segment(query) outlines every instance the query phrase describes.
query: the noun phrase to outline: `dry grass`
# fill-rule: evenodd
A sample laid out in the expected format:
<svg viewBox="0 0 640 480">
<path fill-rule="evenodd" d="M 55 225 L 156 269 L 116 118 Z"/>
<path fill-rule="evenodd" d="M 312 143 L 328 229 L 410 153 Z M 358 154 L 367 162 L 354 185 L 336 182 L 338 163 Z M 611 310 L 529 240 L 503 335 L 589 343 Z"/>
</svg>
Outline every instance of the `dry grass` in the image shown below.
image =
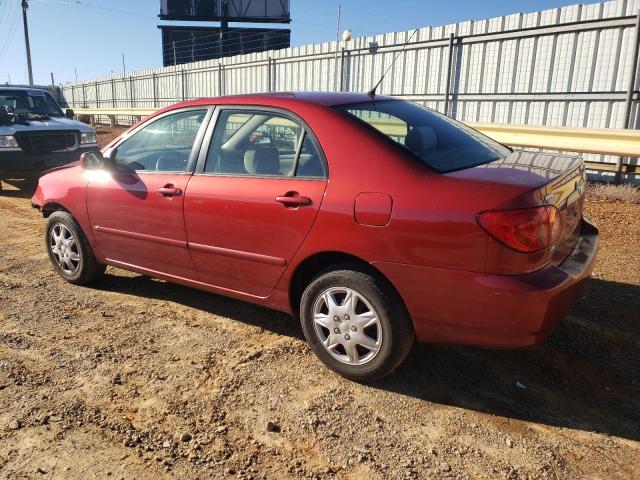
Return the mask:
<svg viewBox="0 0 640 480">
<path fill-rule="evenodd" d="M 589 183 L 587 190 L 587 198 L 593 201 L 604 201 L 623 202 L 636 204 L 640 204 L 640 188 L 629 184 L 619 185 L 600 183 Z"/>
</svg>

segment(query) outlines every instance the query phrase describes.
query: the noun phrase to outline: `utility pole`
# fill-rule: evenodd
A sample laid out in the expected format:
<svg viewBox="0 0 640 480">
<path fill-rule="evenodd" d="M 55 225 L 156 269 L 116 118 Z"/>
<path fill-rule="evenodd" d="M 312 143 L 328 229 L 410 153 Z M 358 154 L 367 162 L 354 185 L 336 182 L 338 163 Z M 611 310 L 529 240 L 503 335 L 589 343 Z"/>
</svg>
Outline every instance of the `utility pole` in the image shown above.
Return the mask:
<svg viewBox="0 0 640 480">
<path fill-rule="evenodd" d="M 33 78 L 31 56 L 28 30 L 27 14 L 28 6 L 28 0 L 22 0 L 23 24 L 25 40 L 25 44 L 27 60 L 28 73 L 28 77 L 29 85 L 32 86 L 33 84 Z"/>
<path fill-rule="evenodd" d="M 74 67 L 75 79 L 76 83 L 78 82 L 77 67 Z"/>
<path fill-rule="evenodd" d="M 228 26 L 228 4 L 227 0 L 219 0 L 218 5 L 220 17 L 220 22 L 221 24 L 219 34 L 219 56 L 221 59 L 224 55 L 224 44 L 225 36 Z"/>
<path fill-rule="evenodd" d="M 122 57 L 123 73 L 123 75 L 126 75 L 126 70 L 125 59 L 125 55 L 123 52 Z"/>
<path fill-rule="evenodd" d="M 336 52 L 338 47 L 340 37 L 340 33 L 341 13 L 341 6 L 339 3 L 337 8 L 336 29 Z"/>
</svg>

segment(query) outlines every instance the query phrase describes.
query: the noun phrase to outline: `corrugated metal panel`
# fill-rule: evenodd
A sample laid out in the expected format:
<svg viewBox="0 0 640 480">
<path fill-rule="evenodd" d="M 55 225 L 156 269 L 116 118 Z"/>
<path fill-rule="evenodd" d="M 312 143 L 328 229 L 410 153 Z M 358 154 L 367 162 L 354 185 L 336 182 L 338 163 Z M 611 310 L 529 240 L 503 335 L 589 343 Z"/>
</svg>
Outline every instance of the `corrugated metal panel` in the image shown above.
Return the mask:
<svg viewBox="0 0 640 480">
<path fill-rule="evenodd" d="M 398 56 L 379 88 L 379 93 L 406 96 L 431 108 L 443 111 L 449 55 L 448 42 L 450 33 L 455 34 L 450 87 L 451 115 L 464 121 L 550 125 L 581 127 L 623 128 L 624 101 L 633 60 L 634 18 L 640 7 L 640 0 L 615 0 L 591 5 L 574 5 L 525 14 L 518 14 L 448 25 L 360 38 L 344 43 L 329 42 L 170 67 L 139 71 L 127 76 L 116 75 L 62 86 L 62 94 L 70 106 L 81 107 L 161 107 L 187 99 L 266 91 L 310 90 L 368 91 Z M 638 93 L 632 111 L 639 124 Z M 616 161 L 612 158 L 592 156 L 591 160 Z"/>
</svg>

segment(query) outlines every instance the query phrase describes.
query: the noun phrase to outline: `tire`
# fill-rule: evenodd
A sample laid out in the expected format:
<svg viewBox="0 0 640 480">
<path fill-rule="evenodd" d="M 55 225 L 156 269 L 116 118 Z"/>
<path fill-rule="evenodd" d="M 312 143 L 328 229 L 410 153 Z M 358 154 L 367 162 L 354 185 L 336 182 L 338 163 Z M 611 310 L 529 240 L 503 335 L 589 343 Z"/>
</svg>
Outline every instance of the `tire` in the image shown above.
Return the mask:
<svg viewBox="0 0 640 480">
<path fill-rule="evenodd" d="M 312 280 L 302 294 L 300 305 L 300 319 L 305 337 L 313 351 L 325 365 L 344 377 L 357 381 L 369 381 L 378 379 L 394 371 L 405 359 L 413 346 L 415 335 L 408 312 L 397 294 L 387 282 L 371 274 L 360 270 L 354 265 L 345 265 L 323 272 Z"/>
<path fill-rule="evenodd" d="M 104 274 L 106 266 L 97 262 L 86 237 L 79 224 L 70 213 L 62 211 L 56 211 L 49 216 L 45 232 L 45 245 L 54 270 L 67 282 L 78 285 L 83 285 L 96 280 Z"/>
</svg>

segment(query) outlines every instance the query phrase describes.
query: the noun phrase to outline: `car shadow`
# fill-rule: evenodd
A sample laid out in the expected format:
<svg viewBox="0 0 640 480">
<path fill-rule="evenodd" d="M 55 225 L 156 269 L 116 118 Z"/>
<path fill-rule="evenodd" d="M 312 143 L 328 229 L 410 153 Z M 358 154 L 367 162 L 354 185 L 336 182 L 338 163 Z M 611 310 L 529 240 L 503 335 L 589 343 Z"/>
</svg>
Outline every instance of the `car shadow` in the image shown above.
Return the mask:
<svg viewBox="0 0 640 480">
<path fill-rule="evenodd" d="M 407 360 L 391 375 L 370 385 L 375 388 L 445 405 L 558 427 L 599 432 L 640 441 L 640 324 L 637 313 L 640 309 L 640 286 L 593 279 L 581 300 L 544 344 L 533 348 L 516 350 L 496 350 L 444 345 L 416 345 Z M 300 326 L 287 315 L 232 299 L 140 276 L 126 276 L 106 275 L 94 288 L 175 302 L 206 312 L 264 328 L 277 334 L 303 338 Z"/>
<path fill-rule="evenodd" d="M 293 321 L 289 315 L 256 305 L 231 298 L 155 279 L 142 275 L 129 276 L 111 275 L 107 274 L 100 280 L 89 286 L 93 288 L 142 297 L 175 302 L 179 304 L 205 312 L 235 320 L 243 323 L 260 327 L 280 335 L 284 335 L 300 339 L 304 339 L 303 333 L 299 323 Z"/>
<path fill-rule="evenodd" d="M 554 333 L 541 346 L 517 350 L 496 350 L 434 345 L 416 345 L 406 362 L 392 375 L 377 383 L 374 387 L 441 404 L 522 420 L 560 427 L 605 433 L 633 440 L 640 440 L 640 286 L 592 279 L 588 288 L 571 313 L 561 321 Z"/>
<path fill-rule="evenodd" d="M 0 192 L 0 197 L 23 198 L 31 198 L 35 192 L 37 185 L 37 181 L 31 180 L 6 180 L 2 179 L 2 189 Z M 6 188 L 9 186 L 14 188 Z"/>
</svg>

